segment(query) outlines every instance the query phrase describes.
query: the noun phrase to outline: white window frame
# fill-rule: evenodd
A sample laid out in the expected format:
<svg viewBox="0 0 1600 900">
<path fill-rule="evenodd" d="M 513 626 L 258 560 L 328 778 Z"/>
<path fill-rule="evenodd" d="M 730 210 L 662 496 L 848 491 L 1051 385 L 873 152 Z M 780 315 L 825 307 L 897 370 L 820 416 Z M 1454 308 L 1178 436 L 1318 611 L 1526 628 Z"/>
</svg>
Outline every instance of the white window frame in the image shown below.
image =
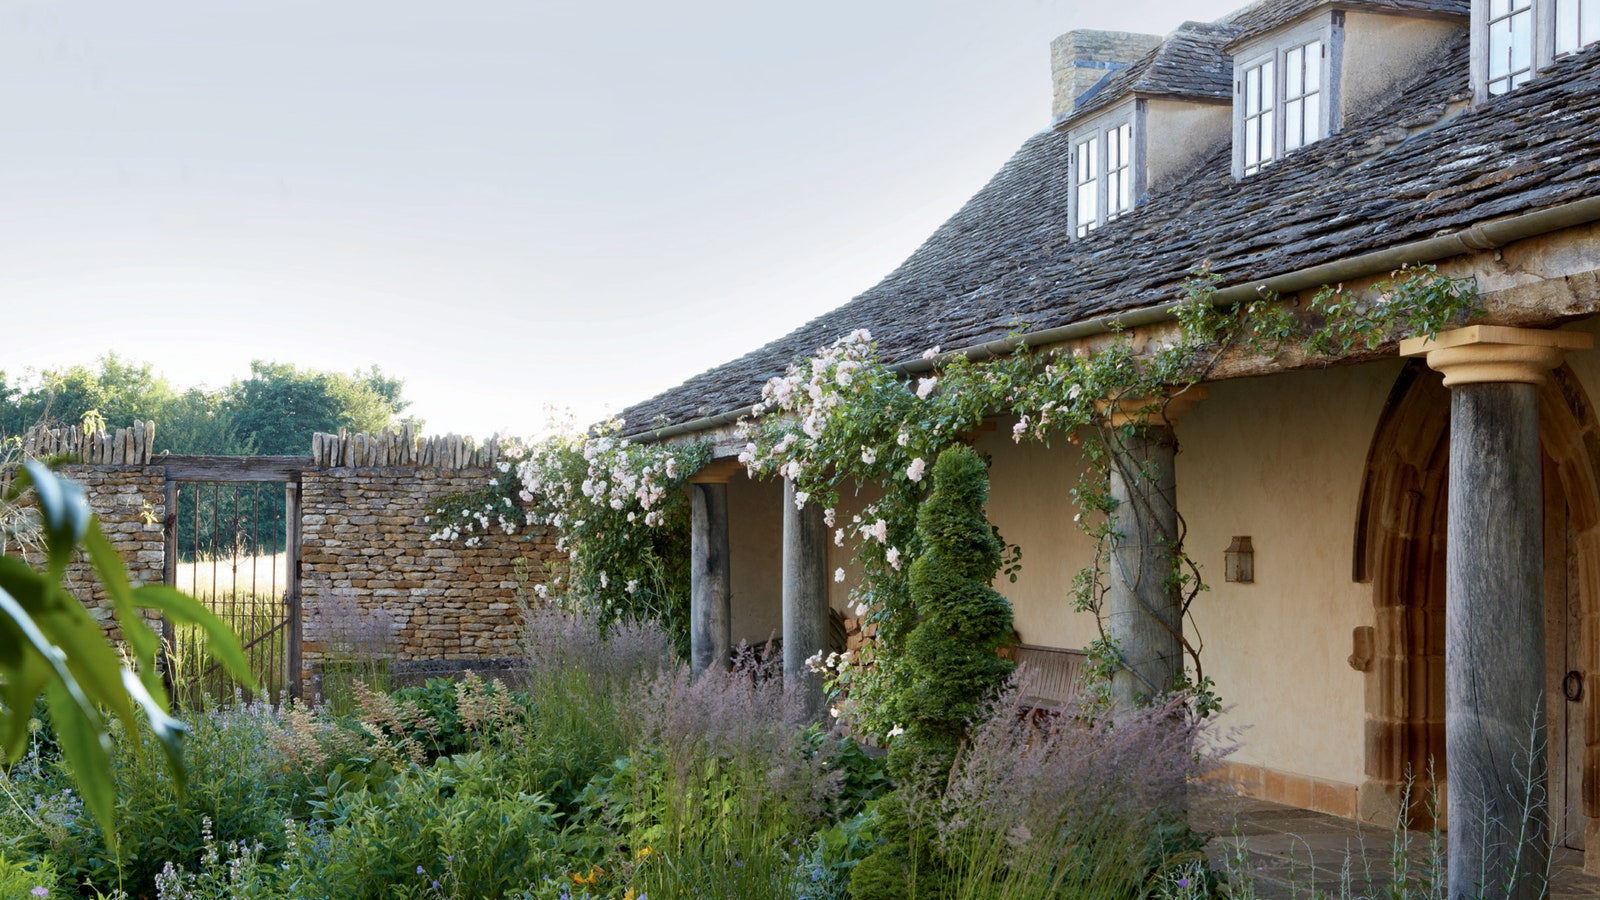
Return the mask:
<svg viewBox="0 0 1600 900">
<path fill-rule="evenodd" d="M 1108 116 L 1101 117 L 1069 130 L 1069 145 L 1071 154 L 1069 211 L 1071 231 L 1074 239 L 1081 239 L 1100 227 L 1132 211 L 1136 206 L 1140 192 L 1143 158 L 1139 148 L 1140 130 L 1135 124 L 1137 114 L 1131 105 Z"/>
<path fill-rule="evenodd" d="M 1475 99 L 1479 102 L 1511 92 L 1534 78 L 1560 58 L 1600 42 L 1600 0 L 1473 0 L 1471 65 Z M 1506 40 L 1501 40 L 1501 23 L 1511 21 L 1522 30 L 1520 36 L 1513 30 Z"/>
<path fill-rule="evenodd" d="M 1236 179 L 1253 175 L 1287 155 L 1326 137 L 1335 130 L 1337 111 L 1337 80 L 1335 21 L 1331 15 L 1247 46 L 1234 56 L 1233 168 Z M 1270 74 L 1270 83 L 1262 80 L 1259 89 L 1262 102 L 1252 109 L 1248 102 L 1255 89 L 1257 73 Z M 1303 57 L 1295 73 L 1290 71 L 1294 56 L 1310 48 L 1316 56 L 1307 62 Z M 1250 149 L 1255 149 L 1259 158 L 1253 158 Z M 1295 75 L 1302 76 L 1297 88 Z M 1315 89 L 1307 88 L 1314 78 Z M 1256 137 L 1254 148 L 1249 140 Z"/>
</svg>

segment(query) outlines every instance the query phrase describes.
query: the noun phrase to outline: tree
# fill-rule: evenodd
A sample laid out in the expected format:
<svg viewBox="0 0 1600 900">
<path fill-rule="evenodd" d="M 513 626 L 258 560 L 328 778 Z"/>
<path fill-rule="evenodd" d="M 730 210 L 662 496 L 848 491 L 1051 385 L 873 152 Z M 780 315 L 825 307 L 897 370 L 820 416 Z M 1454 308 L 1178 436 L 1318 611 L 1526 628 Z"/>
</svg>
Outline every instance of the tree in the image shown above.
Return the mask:
<svg viewBox="0 0 1600 900">
<path fill-rule="evenodd" d="M 239 438 L 252 442 L 258 453 L 269 455 L 298 455 L 308 453 L 314 432 L 334 432 L 341 428 L 370 432 L 383 430 L 408 403 L 400 398 L 402 380 L 384 377 L 377 367 L 350 375 L 298 369 L 292 364 L 256 360 L 251 363 L 252 376 L 242 381 L 235 381 L 227 390 L 226 410 L 232 415 Z"/>
<path fill-rule="evenodd" d="M 79 424 L 92 410 L 113 426 L 126 426 L 136 419 L 157 420 L 177 396 L 165 378 L 156 374 L 149 363 L 135 364 L 111 352 L 99 358 L 97 368 L 80 365 L 42 372 L 29 384 L 6 385 L 0 375 L 0 434 L 18 435 L 37 424 L 57 426 Z"/>
<path fill-rule="evenodd" d="M 0 436 L 19 436 L 35 425 L 80 425 L 91 412 L 110 427 L 125 427 L 138 419 L 157 423 L 157 448 L 177 454 L 243 455 L 301 455 L 309 452 L 312 434 L 317 431 L 379 431 L 411 404 L 403 398 L 404 380 L 386 375 L 377 366 L 347 374 L 297 369 L 293 364 L 253 361 L 250 376 L 219 391 L 193 387 L 180 393 L 148 363 L 134 363 L 109 352 L 93 367 L 78 365 L 12 381 L 0 371 Z M 420 428 L 420 420 L 406 420 Z"/>
<path fill-rule="evenodd" d="M 139 416 L 157 422 L 157 446 L 174 453 L 208 455 L 246 456 L 257 452 L 252 439 L 240 433 L 236 415 L 222 392 L 191 388 L 172 401 L 159 416 Z"/>
</svg>

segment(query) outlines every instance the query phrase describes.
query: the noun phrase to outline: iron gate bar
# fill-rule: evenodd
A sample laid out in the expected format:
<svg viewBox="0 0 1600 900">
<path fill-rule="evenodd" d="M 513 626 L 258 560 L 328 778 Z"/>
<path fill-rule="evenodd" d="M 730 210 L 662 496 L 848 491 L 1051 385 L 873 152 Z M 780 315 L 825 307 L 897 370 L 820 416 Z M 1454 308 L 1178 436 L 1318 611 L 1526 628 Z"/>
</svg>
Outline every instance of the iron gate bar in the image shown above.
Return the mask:
<svg viewBox="0 0 1600 900">
<path fill-rule="evenodd" d="M 275 616 L 278 623 L 263 633 L 251 635 L 245 645 L 252 658 L 256 649 L 269 652 L 280 635 L 287 645 L 282 655 L 273 652 L 266 684 L 276 684 L 280 665 L 291 696 L 302 697 L 300 554 L 300 473 L 313 465 L 313 457 L 221 457 L 165 454 L 150 461 L 166 468 L 166 503 L 164 581 L 175 586 L 179 556 L 180 483 L 194 483 L 195 510 L 193 518 L 195 559 L 191 565 L 191 593 L 198 593 L 201 537 L 200 499 L 205 481 L 212 483 L 213 522 L 210 538 L 213 603 L 222 593 L 217 585 L 220 561 L 222 483 L 234 482 L 231 578 L 229 590 L 229 623 L 236 631 L 247 622 L 253 632 L 263 612 L 255 605 L 238 602 L 238 555 L 245 536 L 240 527 L 239 490 L 252 481 L 249 546 L 252 563 L 250 595 L 255 597 L 258 587 L 256 565 L 261 556 L 260 523 L 260 488 L 263 483 L 283 484 L 282 519 L 278 518 L 276 497 L 269 505 L 274 524 L 270 531 L 272 570 L 269 579 L 272 591 L 267 614 Z M 276 559 L 282 553 L 287 579 L 280 599 Z M 164 622 L 164 636 L 171 647 L 177 638 L 170 622 Z M 202 685 L 212 673 L 224 674 L 214 664 L 201 676 Z M 278 544 L 281 523 L 284 543 Z"/>
</svg>

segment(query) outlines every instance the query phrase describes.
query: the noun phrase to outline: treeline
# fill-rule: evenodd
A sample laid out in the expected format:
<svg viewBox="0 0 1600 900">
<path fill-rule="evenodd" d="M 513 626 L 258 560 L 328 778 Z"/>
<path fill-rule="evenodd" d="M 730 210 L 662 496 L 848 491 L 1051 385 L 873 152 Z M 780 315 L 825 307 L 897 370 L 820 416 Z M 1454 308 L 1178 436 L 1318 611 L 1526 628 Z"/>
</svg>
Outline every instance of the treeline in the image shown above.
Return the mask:
<svg viewBox="0 0 1600 900">
<path fill-rule="evenodd" d="M 0 440 L 21 435 L 31 427 L 81 424 L 126 427 L 136 419 L 156 422 L 156 453 L 227 455 L 309 455 L 314 432 L 360 431 L 373 432 L 409 421 L 420 430 L 422 421 L 400 416 L 411 404 L 402 397 L 403 380 L 385 375 L 377 366 L 347 374 L 299 368 L 289 363 L 252 361 L 250 376 L 218 389 L 176 387 L 154 371 L 151 363 L 134 363 L 108 352 L 96 364 L 14 376 L 0 370 Z"/>
</svg>

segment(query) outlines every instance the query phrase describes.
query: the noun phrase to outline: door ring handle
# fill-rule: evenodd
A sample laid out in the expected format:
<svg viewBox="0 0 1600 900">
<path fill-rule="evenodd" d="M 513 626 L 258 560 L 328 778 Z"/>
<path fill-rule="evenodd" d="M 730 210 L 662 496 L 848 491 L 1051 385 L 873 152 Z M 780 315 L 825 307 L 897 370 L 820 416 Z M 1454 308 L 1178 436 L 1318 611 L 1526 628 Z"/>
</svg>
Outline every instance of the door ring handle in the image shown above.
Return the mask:
<svg viewBox="0 0 1600 900">
<path fill-rule="evenodd" d="M 1577 702 L 1582 699 L 1584 683 L 1583 674 L 1575 670 L 1571 670 L 1565 676 L 1562 683 L 1563 694 L 1569 702 Z"/>
</svg>

